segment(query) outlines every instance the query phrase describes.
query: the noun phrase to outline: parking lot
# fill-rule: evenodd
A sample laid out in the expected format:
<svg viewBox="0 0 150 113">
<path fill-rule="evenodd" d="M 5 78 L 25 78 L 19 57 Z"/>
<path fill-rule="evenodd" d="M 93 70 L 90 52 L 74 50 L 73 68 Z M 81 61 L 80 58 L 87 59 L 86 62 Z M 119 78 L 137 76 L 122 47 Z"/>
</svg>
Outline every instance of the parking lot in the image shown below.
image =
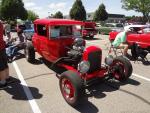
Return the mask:
<svg viewBox="0 0 150 113">
<path fill-rule="evenodd" d="M 131 61 L 133 68 L 133 73 L 129 80 L 125 83 L 121 83 L 117 81 L 104 81 L 100 83 L 94 85 L 89 88 L 89 90 L 85 96 L 85 101 L 81 105 L 76 108 L 71 107 L 66 103 L 61 94 L 59 87 L 59 80 L 56 76 L 56 74 L 54 70 L 50 68 L 50 63 L 48 63 L 44 60 L 38 55 L 36 55 L 36 63 L 32 64 L 27 62 L 23 55 L 17 59 L 13 62 L 9 64 L 10 70 L 10 76 L 12 76 L 15 82 L 10 83 L 8 87 L 3 90 L 0 90 L 0 113 L 150 113 L 150 63 L 146 62 L 142 63 L 141 61 L 136 61 L 138 62 Z M 94 39 L 87 39 L 86 42 L 87 46 L 94 45 L 102 48 L 103 59 L 107 55 L 109 46 L 108 35 L 96 35 Z M 150 62 L 150 55 L 147 55 L 148 58 Z"/>
</svg>

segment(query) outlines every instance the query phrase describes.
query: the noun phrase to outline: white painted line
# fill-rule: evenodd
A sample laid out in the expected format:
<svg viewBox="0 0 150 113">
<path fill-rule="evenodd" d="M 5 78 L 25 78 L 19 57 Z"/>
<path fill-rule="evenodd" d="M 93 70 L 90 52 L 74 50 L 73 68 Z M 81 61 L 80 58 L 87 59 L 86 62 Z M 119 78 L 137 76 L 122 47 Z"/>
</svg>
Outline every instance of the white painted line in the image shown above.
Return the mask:
<svg viewBox="0 0 150 113">
<path fill-rule="evenodd" d="M 143 79 L 150 82 L 150 79 L 139 75 L 133 73 L 132 75 L 139 78 Z"/>
<path fill-rule="evenodd" d="M 19 79 L 20 80 L 23 87 L 23 89 L 26 95 L 32 109 L 33 113 L 41 113 L 41 112 L 36 102 L 33 97 L 31 92 L 27 85 L 27 84 L 24 79 L 22 73 L 21 75 L 21 71 L 20 71 L 18 66 L 16 62 L 13 62 L 13 65 L 15 69 Z"/>
</svg>

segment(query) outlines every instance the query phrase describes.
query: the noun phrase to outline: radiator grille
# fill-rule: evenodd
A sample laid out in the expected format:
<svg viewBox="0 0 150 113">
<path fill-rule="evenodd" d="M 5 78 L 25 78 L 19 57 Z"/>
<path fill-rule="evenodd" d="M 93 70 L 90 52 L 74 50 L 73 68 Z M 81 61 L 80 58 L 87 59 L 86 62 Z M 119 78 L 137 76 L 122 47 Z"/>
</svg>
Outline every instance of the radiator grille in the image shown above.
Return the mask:
<svg viewBox="0 0 150 113">
<path fill-rule="evenodd" d="M 102 52 L 100 51 L 95 51 L 88 54 L 88 60 L 90 63 L 90 70 L 87 72 L 90 73 L 96 71 L 96 70 L 100 69 L 101 65 L 101 58 Z"/>
</svg>

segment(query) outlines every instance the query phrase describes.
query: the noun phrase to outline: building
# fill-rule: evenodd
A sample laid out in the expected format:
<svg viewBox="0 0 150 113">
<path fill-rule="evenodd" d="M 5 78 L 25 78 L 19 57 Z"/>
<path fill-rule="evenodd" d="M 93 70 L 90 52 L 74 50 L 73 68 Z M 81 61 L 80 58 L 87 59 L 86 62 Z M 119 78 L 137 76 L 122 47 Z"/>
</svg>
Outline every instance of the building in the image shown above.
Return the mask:
<svg viewBox="0 0 150 113">
<path fill-rule="evenodd" d="M 104 22 L 111 23 L 121 23 L 125 22 L 125 15 L 119 14 L 108 14 L 108 19 Z M 86 17 L 87 21 L 92 21 L 94 16 L 94 15 L 93 11 L 92 13 L 87 13 Z M 70 19 L 69 15 L 65 15 L 67 16 L 64 16 L 64 19 Z"/>
<path fill-rule="evenodd" d="M 111 23 L 120 23 L 125 22 L 125 15 L 119 14 L 108 14 L 108 20 L 107 18 L 106 22 Z M 92 21 L 94 16 L 94 13 L 87 13 L 87 20 Z"/>
</svg>

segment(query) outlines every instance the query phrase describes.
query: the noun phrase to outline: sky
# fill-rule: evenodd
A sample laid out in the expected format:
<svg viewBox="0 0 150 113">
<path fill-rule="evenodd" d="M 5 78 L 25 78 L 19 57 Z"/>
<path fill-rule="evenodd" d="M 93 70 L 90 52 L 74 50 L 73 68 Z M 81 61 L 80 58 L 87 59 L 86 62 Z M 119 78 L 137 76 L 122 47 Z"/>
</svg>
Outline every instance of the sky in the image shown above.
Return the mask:
<svg viewBox="0 0 150 113">
<path fill-rule="evenodd" d="M 31 10 L 35 12 L 37 14 L 38 14 L 40 18 L 44 18 L 48 16 L 49 15 L 54 14 L 58 11 L 60 11 L 64 14 L 62 15 L 69 15 L 69 12 L 75 0 L 23 0 L 25 8 L 29 10 Z M 126 16 L 133 16 L 133 15 L 137 16 L 141 16 L 143 14 L 132 11 L 126 11 L 126 10 L 121 8 L 122 6 L 121 0 L 82 0 L 82 2 L 84 6 L 87 13 L 92 12 L 93 12 L 97 9 L 98 9 L 99 6 L 102 2 L 105 5 L 106 9 L 106 11 L 110 14 L 124 14 Z"/>
</svg>

